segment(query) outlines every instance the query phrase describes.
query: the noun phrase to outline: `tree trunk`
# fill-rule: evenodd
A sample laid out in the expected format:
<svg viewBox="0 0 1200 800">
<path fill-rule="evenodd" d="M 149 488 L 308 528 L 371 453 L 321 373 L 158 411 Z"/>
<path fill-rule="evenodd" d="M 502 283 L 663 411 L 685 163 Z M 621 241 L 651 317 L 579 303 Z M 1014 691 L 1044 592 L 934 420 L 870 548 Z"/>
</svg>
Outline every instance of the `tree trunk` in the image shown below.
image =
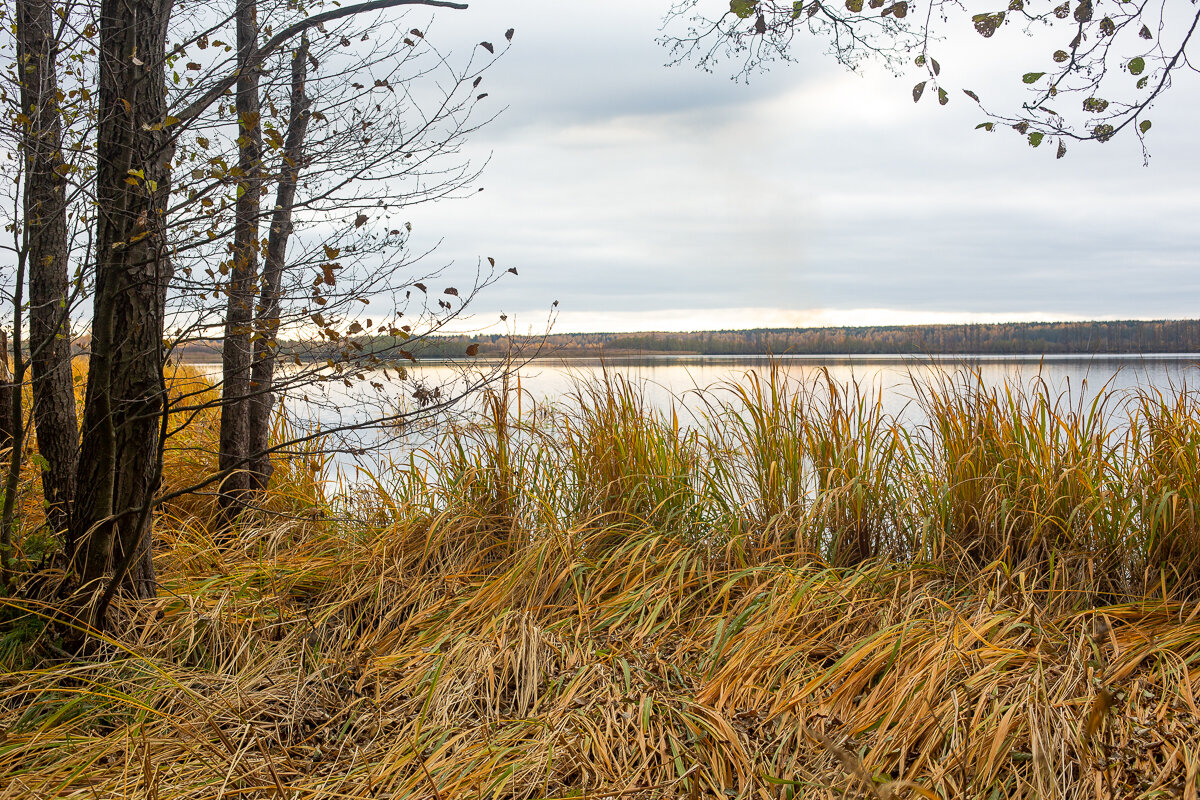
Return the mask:
<svg viewBox="0 0 1200 800">
<path fill-rule="evenodd" d="M 97 140 L 97 256 L 92 343 L 75 504 L 71 519 L 75 569 L 84 585 L 96 590 L 111 573 L 123 592 L 145 597 L 155 593 L 148 513 L 161 475 L 160 426 L 166 408 L 162 331 L 170 268 L 163 215 L 167 205 L 173 147 L 164 125 L 167 112 L 163 64 L 171 0 L 100 0 L 99 117 Z"/>
<path fill-rule="evenodd" d="M 29 277 L 29 351 L 33 384 L 33 413 L 39 453 L 43 457 L 42 482 L 49 527 L 58 534 L 65 532 L 74 495 L 78 433 L 71 361 L 71 352 L 65 167 L 62 154 L 62 122 L 57 98 L 56 49 L 53 8 L 51 0 L 19 0 L 17 7 L 17 41 L 22 109 L 27 120 L 22 135 L 25 169 L 23 193 L 25 239 Z"/>
<path fill-rule="evenodd" d="M 272 215 L 261 284 L 261 293 L 256 315 L 254 353 L 250 387 L 251 393 L 249 415 L 249 444 L 251 480 L 254 487 L 261 490 L 266 488 L 273 470 L 268 452 L 274 396 L 272 391 L 277 345 L 276 337 L 280 320 L 280 294 L 288 240 L 292 230 L 292 218 L 299 173 L 302 167 L 303 145 L 310 117 L 310 101 L 305 94 L 308 42 L 306 35 L 292 57 L 290 110 L 275 204 Z"/>
<path fill-rule="evenodd" d="M 248 456 L 250 452 L 249 421 L 252 344 L 251 333 L 254 308 L 254 292 L 258 269 L 260 199 L 262 183 L 260 105 L 258 78 L 256 0 L 238 0 L 236 15 L 238 58 L 238 78 L 236 84 L 236 106 L 238 117 L 238 163 L 241 173 L 237 192 L 232 263 L 222 357 L 223 378 L 220 436 L 219 469 L 228 473 L 221 483 L 220 501 L 227 525 L 235 518 L 243 496 L 250 487 Z"/>
</svg>

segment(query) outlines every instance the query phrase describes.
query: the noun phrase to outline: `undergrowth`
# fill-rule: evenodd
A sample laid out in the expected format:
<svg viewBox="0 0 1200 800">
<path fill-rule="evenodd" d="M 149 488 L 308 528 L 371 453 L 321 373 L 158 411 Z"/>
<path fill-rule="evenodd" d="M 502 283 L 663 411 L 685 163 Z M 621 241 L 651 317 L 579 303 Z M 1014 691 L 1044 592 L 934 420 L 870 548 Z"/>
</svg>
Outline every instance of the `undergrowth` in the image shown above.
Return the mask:
<svg viewBox="0 0 1200 800">
<path fill-rule="evenodd" d="M 28 597 L 7 601 L 8 631 L 0 642 L 0 798 L 475 798 L 716 796 L 753 798 L 1195 798 L 1200 770 L 1200 533 L 1200 407 L 1188 390 L 1100 393 L 1094 402 L 1055 396 L 1041 384 L 988 388 L 968 373 L 914 386 L 915 405 L 906 424 L 885 413 L 879 393 L 828 379 L 795 383 L 776 370 L 704 392 L 702 415 L 650 407 L 636 386 L 616 377 L 583 386 L 562 405 L 517 413 L 506 388 L 483 399 L 477 420 L 450 422 L 438 443 L 351 486 L 328 487 L 329 465 L 316 448 L 281 459 L 262 509 L 245 515 L 234 536 L 217 538 L 213 497 L 189 496 L 165 505 L 156 521 L 158 598 L 117 604 L 118 623 L 89 660 L 63 652 L 42 620 L 51 611 Z M 199 418 L 173 439 L 166 476 L 180 487 L 211 471 L 216 419 Z"/>
</svg>

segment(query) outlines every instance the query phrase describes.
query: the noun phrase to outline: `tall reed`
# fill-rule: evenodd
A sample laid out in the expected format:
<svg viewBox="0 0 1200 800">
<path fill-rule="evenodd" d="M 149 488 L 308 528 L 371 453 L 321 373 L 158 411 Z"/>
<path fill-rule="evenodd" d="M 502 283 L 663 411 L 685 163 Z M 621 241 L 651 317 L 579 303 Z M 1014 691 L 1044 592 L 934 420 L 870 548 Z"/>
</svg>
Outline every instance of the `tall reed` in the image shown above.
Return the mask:
<svg viewBox="0 0 1200 800">
<path fill-rule="evenodd" d="M 1041 384 L 989 387 L 973 372 L 913 385 L 916 401 L 904 416 L 888 413 L 877 386 L 836 384 L 826 373 L 800 381 L 777 369 L 703 392 L 691 408 L 652 408 L 638 384 L 616 377 L 583 386 L 563 405 L 530 404 L 511 384 L 482 399 L 480 416 L 446 426 L 440 439 L 349 486 L 325 486 L 319 445 L 282 463 L 259 515 L 243 515 L 236 539 L 213 540 L 205 497 L 171 503 L 156 520 L 163 590 L 155 600 L 117 602 L 123 622 L 95 648 L 106 657 L 83 661 L 64 653 L 36 592 L 3 601 L 9 618 L 0 640 L 0 800 L 29 797 L 472 798 L 662 797 L 805 798 L 1194 798 L 1200 790 L 1200 620 L 1197 611 L 1196 471 L 1200 408 L 1189 391 L 1104 393 L 1095 401 L 1056 395 Z M 210 429 L 196 426 L 171 457 L 181 486 L 203 476 Z"/>
<path fill-rule="evenodd" d="M 1195 392 L 1182 388 L 1170 393 L 1148 389 L 1137 394 L 1133 446 L 1132 468 L 1128 476 L 1139 535 L 1132 538 L 1129 554 L 1145 572 L 1137 577 L 1149 588 L 1159 587 L 1164 594 L 1194 597 L 1200 590 L 1200 399 Z"/>
</svg>

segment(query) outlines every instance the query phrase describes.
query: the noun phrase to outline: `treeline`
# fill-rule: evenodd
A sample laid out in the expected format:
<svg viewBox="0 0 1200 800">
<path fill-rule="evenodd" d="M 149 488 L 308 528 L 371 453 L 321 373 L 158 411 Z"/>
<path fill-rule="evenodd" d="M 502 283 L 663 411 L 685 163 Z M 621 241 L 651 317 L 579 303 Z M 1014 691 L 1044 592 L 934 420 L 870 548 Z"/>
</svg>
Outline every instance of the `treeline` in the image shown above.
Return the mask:
<svg viewBox="0 0 1200 800">
<path fill-rule="evenodd" d="M 732 330 L 718 331 L 553 334 L 533 341 L 516 341 L 504 335 L 420 337 L 408 341 L 392 337 L 353 337 L 350 345 L 364 358 L 376 353 L 396 362 L 398 353 L 411 355 L 415 359 L 459 358 L 465 356 L 500 357 L 514 351 L 520 356 L 571 357 L 665 354 L 694 355 L 1028 355 L 1190 353 L 1200 352 L 1200 320 L 1116 321 L 976 324 Z M 324 360 L 347 348 L 347 339 L 336 341 L 280 341 L 279 353 L 284 360 Z M 179 350 L 178 359 L 190 363 L 218 361 L 220 353 L 214 346 L 196 345 Z"/>
<path fill-rule="evenodd" d="M 1115 321 L 883 326 L 669 332 L 559 334 L 546 337 L 541 355 L 695 354 L 700 355 L 818 355 L 959 354 L 1006 355 L 1200 353 L 1200 320 Z M 460 354 L 471 344 L 479 344 L 479 355 L 501 355 L 508 346 L 508 340 L 499 336 L 468 338 L 459 337 L 430 340 L 428 348 L 448 354 Z"/>
</svg>

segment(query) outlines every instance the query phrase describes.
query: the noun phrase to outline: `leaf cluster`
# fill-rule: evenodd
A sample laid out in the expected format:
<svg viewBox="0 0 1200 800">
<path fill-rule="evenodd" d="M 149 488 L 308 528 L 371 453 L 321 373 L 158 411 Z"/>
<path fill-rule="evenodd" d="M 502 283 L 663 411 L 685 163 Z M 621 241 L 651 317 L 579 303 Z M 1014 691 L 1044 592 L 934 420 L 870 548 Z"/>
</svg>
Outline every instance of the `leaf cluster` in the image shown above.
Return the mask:
<svg viewBox="0 0 1200 800">
<path fill-rule="evenodd" d="M 1188 56 L 1200 21 L 1200 10 L 1193 4 L 1115 0 L 1012 0 L 1002 7 L 973 13 L 954 0 L 928 0 L 908 2 L 849 0 L 785 4 L 764 0 L 683 0 L 668 11 L 667 34 L 662 40 L 677 61 L 692 59 L 708 70 L 719 57 L 733 56 L 741 61 L 736 74 L 742 78 L 776 60 L 792 60 L 800 48 L 795 37 L 806 32 L 824 44 L 837 61 L 853 68 L 872 57 L 897 72 L 908 62 L 925 74 L 911 89 L 916 103 L 931 89 L 943 107 L 960 91 L 987 115 L 977 127 L 987 131 L 1012 129 L 1037 149 L 1048 137 L 1057 141 L 1056 157 L 1065 156 L 1067 140 L 1105 142 L 1128 130 L 1143 143 L 1152 125 L 1147 113 L 1181 72 L 1196 70 Z M 1006 54 L 999 74 L 1010 67 L 1030 97 L 1016 106 L 1003 100 L 995 107 L 976 89 L 952 84 L 934 54 L 944 41 L 964 37 L 964 21 L 984 41 L 1019 32 L 1046 46 L 1044 63 L 1021 65 Z"/>
</svg>

